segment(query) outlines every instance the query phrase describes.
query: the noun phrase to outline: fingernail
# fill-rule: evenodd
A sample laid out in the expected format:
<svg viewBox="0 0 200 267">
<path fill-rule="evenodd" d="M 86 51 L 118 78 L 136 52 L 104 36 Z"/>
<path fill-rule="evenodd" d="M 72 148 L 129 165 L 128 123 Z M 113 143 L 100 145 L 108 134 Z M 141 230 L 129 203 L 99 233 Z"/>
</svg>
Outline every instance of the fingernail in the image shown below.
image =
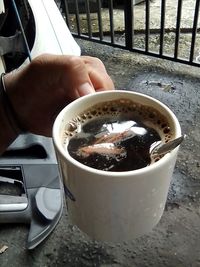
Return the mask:
<svg viewBox="0 0 200 267">
<path fill-rule="evenodd" d="M 78 87 L 77 89 L 79 96 L 82 96 L 93 93 L 95 92 L 94 88 L 87 82 L 83 84 Z"/>
</svg>

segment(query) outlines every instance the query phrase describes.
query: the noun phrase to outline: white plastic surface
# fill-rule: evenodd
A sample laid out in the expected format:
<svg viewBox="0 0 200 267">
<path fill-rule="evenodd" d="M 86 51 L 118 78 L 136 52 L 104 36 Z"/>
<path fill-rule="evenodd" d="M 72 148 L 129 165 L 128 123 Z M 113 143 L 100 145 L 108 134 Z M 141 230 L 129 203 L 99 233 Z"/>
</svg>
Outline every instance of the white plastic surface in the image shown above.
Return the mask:
<svg viewBox="0 0 200 267">
<path fill-rule="evenodd" d="M 0 14 L 5 12 L 4 1 L 5 0 L 0 0 Z"/>
<path fill-rule="evenodd" d="M 28 0 L 34 15 L 36 26 L 36 36 L 34 45 L 31 54 L 33 58 L 38 55 L 44 53 L 64 54 L 73 55 L 80 55 L 80 48 L 75 41 L 70 32 L 61 14 L 53 0 Z"/>
</svg>

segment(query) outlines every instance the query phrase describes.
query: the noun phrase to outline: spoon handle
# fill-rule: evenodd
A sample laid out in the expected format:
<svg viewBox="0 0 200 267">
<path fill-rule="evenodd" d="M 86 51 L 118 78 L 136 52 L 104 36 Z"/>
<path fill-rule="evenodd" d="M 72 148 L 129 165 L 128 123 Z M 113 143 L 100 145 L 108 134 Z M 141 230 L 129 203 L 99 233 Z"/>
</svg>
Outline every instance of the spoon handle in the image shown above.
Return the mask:
<svg viewBox="0 0 200 267">
<path fill-rule="evenodd" d="M 167 143 L 161 143 L 153 149 L 151 153 L 161 155 L 169 152 L 174 149 L 185 139 L 185 135 L 183 135 L 175 139 L 170 141 Z"/>
</svg>

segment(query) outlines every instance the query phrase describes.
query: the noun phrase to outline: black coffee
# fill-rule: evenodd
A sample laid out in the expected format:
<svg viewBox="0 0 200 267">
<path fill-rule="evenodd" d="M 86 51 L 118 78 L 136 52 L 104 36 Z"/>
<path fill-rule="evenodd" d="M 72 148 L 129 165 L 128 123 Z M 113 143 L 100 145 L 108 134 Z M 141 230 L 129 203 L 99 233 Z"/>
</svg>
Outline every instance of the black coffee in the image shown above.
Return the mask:
<svg viewBox="0 0 200 267">
<path fill-rule="evenodd" d="M 154 157 L 150 157 L 150 150 L 153 144 L 161 140 L 168 142 L 172 136 L 170 126 L 165 117 L 156 110 L 147 106 L 135 103 L 127 99 L 122 99 L 98 104 L 92 107 L 81 114 L 71 121 L 67 127 L 64 138 L 66 147 L 70 155 L 75 159 L 83 164 L 96 169 L 108 171 L 129 171 L 139 169 L 147 166 L 160 159 L 156 156 Z"/>
</svg>

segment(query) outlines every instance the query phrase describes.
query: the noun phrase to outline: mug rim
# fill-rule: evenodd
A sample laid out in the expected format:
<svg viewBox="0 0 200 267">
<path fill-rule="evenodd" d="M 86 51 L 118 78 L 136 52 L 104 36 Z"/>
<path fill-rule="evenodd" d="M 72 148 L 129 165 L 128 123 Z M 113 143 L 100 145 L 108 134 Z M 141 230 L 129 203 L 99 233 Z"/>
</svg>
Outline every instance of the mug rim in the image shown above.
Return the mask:
<svg viewBox="0 0 200 267">
<path fill-rule="evenodd" d="M 172 110 L 165 104 L 159 100 L 146 94 L 133 91 L 123 90 L 112 90 L 108 91 L 103 91 L 83 96 L 75 100 L 62 109 L 56 118 L 53 125 L 52 136 L 54 145 L 64 159 L 65 159 L 75 166 L 85 171 L 96 174 L 105 176 L 110 177 L 130 176 L 134 176 L 140 174 L 152 171 L 159 167 L 162 167 L 165 163 L 167 161 L 177 153 L 179 146 L 172 151 L 163 156 L 162 158 L 152 164 L 139 169 L 119 172 L 115 171 L 109 171 L 101 170 L 90 167 L 83 164 L 71 157 L 67 150 L 65 150 L 61 140 L 59 140 L 59 132 L 60 126 L 63 120 L 65 113 L 69 111 L 74 104 L 78 105 L 79 102 L 86 101 L 90 98 L 96 97 L 107 94 L 109 95 L 115 93 L 120 95 L 125 94 L 126 96 L 131 95 L 136 95 L 150 100 L 151 101 L 155 102 L 166 110 L 169 115 L 174 122 L 176 126 L 175 131 L 175 137 L 181 136 L 181 127 L 179 122 L 176 116 Z M 105 102 L 106 100 L 102 101 Z M 92 106 L 93 104 L 89 105 Z"/>
</svg>

